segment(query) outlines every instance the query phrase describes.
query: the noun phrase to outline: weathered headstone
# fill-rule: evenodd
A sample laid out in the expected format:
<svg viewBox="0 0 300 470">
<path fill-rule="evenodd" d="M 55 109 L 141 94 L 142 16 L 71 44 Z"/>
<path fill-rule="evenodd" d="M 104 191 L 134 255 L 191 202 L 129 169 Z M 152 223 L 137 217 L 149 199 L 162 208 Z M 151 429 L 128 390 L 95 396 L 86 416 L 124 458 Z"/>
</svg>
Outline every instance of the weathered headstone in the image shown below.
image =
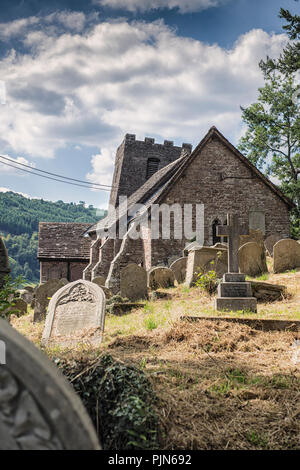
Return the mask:
<svg viewBox="0 0 300 470">
<path fill-rule="evenodd" d="M 240 247 L 238 252 L 239 262 L 239 266 L 240 272 L 252 277 L 258 276 L 264 273 L 268 272 L 264 247 L 254 242 L 249 242 Z"/>
<path fill-rule="evenodd" d="M 264 237 L 263 233 L 260 229 L 256 230 L 250 229 L 248 234 L 241 234 L 239 237 L 239 247 L 240 247 L 250 242 L 254 242 L 261 246 L 262 247 L 264 247 Z"/>
<path fill-rule="evenodd" d="M 273 253 L 274 261 L 273 267 L 274 273 L 278 273 L 290 270 L 296 268 L 300 267 L 300 244 L 296 240 L 290 239 L 283 239 L 279 241 L 274 245 Z"/>
<path fill-rule="evenodd" d="M 9 314 L 15 315 L 18 317 L 19 317 L 26 314 L 28 305 L 27 304 L 23 299 L 19 298 L 14 299 L 12 295 L 9 300 L 11 301 L 11 306 L 9 306 L 4 312 L 3 311 L 4 315 Z"/>
<path fill-rule="evenodd" d="M 55 366 L 32 344 L 22 336 L 5 321 L 0 318 L 0 344 L 4 345 L 0 359 L 0 450 L 100 450 L 100 446 L 93 426 L 79 398 Z"/>
<path fill-rule="evenodd" d="M 31 304 L 33 300 L 34 294 L 33 296 L 33 292 L 31 292 L 27 291 L 29 290 L 23 289 L 19 291 L 19 294 L 20 298 L 24 300 L 27 304 Z"/>
<path fill-rule="evenodd" d="M 121 297 L 126 298 L 132 301 L 148 298 L 147 279 L 147 273 L 144 268 L 134 263 L 132 263 L 121 269 L 120 275 L 120 287 Z"/>
<path fill-rule="evenodd" d="M 227 249 L 223 248 L 207 247 L 192 247 L 188 253 L 185 284 L 190 287 L 193 286 L 197 279 L 197 274 L 200 272 L 204 273 L 209 271 L 214 270 L 219 278 L 226 272 L 228 271 Z"/>
<path fill-rule="evenodd" d="M 184 282 L 185 282 L 186 274 L 187 261 L 187 257 L 181 257 L 173 262 L 170 267 L 174 274 L 176 281 L 180 284 Z"/>
<path fill-rule="evenodd" d="M 93 284 L 94 283 L 101 287 L 104 286 L 105 286 L 105 281 L 106 281 L 105 277 L 101 276 L 98 276 L 92 279 Z"/>
<path fill-rule="evenodd" d="M 168 267 L 171 268 L 171 265 L 181 256 L 179 255 L 173 255 L 169 257 L 168 260 Z"/>
<path fill-rule="evenodd" d="M 159 288 L 163 288 L 174 287 L 175 277 L 173 272 L 171 269 L 164 267 L 154 267 L 149 271 L 148 276 L 148 284 L 149 288 L 155 290 Z"/>
<path fill-rule="evenodd" d="M 98 286 L 90 281 L 78 280 L 68 284 L 57 291 L 50 301 L 45 324 L 42 340 L 43 345 L 54 343 L 66 346 L 70 346 L 82 342 L 97 345 L 101 343 L 105 320 L 105 307 L 106 301 L 104 291 Z"/>
<path fill-rule="evenodd" d="M 41 285 L 37 288 L 35 292 L 34 313 L 34 322 L 41 321 L 45 319 L 47 308 L 52 297 L 60 288 L 68 284 L 68 281 L 64 279 L 52 279 Z"/>
<path fill-rule="evenodd" d="M 10 273 L 10 271 L 8 255 L 5 245 L 1 237 L 0 238 L 0 289 L 3 285 L 4 281 L 4 277 Z"/>
<path fill-rule="evenodd" d="M 273 257 L 273 250 L 275 243 L 276 243 L 283 238 L 278 234 L 273 234 L 271 235 L 265 239 L 264 244 L 268 254 L 271 257 Z"/>
<path fill-rule="evenodd" d="M 233 311 L 246 310 L 256 312 L 257 308 L 257 299 L 252 296 L 251 285 L 249 282 L 245 282 L 245 274 L 239 272 L 238 247 L 239 249 L 239 236 L 247 231 L 239 226 L 238 217 L 236 214 L 227 214 L 227 225 L 221 226 L 217 226 L 217 236 L 224 236 L 228 237 L 228 272 L 223 275 L 223 280 L 218 287 L 218 295 L 215 306 L 217 310 Z"/>
<path fill-rule="evenodd" d="M 12 308 L 13 310 L 17 310 L 19 312 L 15 313 L 18 315 L 16 316 L 21 316 L 26 314 L 27 313 L 27 309 L 28 305 L 27 305 L 26 301 L 21 298 L 19 298 L 14 301 L 14 305 Z"/>
</svg>

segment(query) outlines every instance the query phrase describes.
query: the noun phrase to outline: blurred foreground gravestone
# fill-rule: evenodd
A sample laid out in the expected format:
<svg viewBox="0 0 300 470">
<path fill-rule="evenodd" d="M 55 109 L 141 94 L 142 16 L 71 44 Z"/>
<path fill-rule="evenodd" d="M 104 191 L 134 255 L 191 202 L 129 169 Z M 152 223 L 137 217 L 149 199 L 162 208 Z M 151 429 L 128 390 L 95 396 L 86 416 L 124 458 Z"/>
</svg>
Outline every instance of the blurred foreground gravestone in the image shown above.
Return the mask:
<svg viewBox="0 0 300 470">
<path fill-rule="evenodd" d="M 4 320 L 0 319 L 0 343 L 2 347 L 1 351 L 0 380 L 0 450 L 101 450 L 95 431 L 86 411 L 79 398 L 57 368 L 47 358 L 44 354 L 15 330 Z"/>
</svg>

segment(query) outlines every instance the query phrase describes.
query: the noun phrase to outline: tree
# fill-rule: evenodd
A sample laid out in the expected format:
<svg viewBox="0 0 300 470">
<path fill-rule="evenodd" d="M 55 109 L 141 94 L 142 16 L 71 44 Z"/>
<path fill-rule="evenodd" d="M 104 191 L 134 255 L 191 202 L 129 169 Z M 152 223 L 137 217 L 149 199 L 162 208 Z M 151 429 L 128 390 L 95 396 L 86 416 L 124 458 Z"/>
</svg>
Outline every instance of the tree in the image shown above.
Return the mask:
<svg viewBox="0 0 300 470">
<path fill-rule="evenodd" d="M 247 131 L 240 141 L 239 148 L 249 159 L 255 165 L 269 176 L 275 178 L 283 192 L 295 202 L 296 208 L 292 213 L 294 230 L 293 234 L 297 235 L 300 213 L 300 118 L 299 114 L 300 108 L 299 101 L 295 94 L 298 89 L 293 75 L 284 75 L 276 70 L 265 74 L 265 86 L 258 90 L 259 94 L 257 102 L 246 108 L 242 108 L 242 118 L 247 127 Z"/>
<path fill-rule="evenodd" d="M 300 68 L 300 44 L 299 40 L 300 36 L 300 15 L 293 15 L 287 10 L 281 8 L 280 11 L 279 17 L 286 20 L 287 24 L 283 25 L 283 29 L 288 33 L 289 39 L 294 42 L 289 42 L 287 46 L 283 50 L 282 54 L 280 55 L 279 59 L 275 60 L 269 57 L 267 57 L 266 61 L 261 60 L 260 65 L 263 71 L 267 73 L 277 70 L 284 74 L 297 72 Z"/>
<path fill-rule="evenodd" d="M 300 68 L 300 44 L 298 40 L 300 36 L 300 16 L 291 14 L 288 10 L 280 9 L 280 17 L 288 22 L 283 27 L 291 40 L 277 60 L 267 57 L 266 61 L 261 61 L 259 65 L 264 74 L 265 83 L 264 87 L 258 89 L 258 101 L 247 108 L 242 108 L 242 118 L 247 127 L 247 131 L 240 141 L 239 146 L 240 150 L 248 157 L 251 162 L 269 176 L 275 178 L 283 192 L 294 201 L 296 208 L 292 212 L 292 235 L 300 237 L 300 118 L 299 114 L 300 108 L 300 88 L 296 81 L 296 75 Z"/>
</svg>

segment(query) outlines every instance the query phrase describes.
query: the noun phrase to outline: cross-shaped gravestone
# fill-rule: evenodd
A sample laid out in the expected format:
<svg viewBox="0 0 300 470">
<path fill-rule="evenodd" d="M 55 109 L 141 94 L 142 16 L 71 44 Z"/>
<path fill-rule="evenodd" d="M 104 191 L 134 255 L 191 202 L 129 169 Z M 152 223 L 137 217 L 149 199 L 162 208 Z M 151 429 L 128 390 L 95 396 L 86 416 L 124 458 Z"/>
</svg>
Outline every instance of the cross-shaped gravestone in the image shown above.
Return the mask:
<svg viewBox="0 0 300 470">
<path fill-rule="evenodd" d="M 238 216 L 235 214 L 230 214 L 230 212 L 227 216 L 227 225 L 222 226 L 218 225 L 217 228 L 217 236 L 224 236 L 228 237 L 228 272 L 233 273 L 238 273 L 239 271 L 238 255 L 239 243 L 239 235 L 248 235 L 248 231 L 246 228 L 239 225 Z"/>
</svg>

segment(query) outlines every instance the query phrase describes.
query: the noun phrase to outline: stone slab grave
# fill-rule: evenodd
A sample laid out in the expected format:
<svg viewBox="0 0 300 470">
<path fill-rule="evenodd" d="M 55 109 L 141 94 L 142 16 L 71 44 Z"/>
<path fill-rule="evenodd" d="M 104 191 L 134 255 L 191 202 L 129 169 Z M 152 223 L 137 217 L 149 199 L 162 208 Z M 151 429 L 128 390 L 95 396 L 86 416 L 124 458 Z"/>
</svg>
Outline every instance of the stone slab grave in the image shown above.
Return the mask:
<svg viewBox="0 0 300 470">
<path fill-rule="evenodd" d="M 218 296 L 215 301 L 215 306 L 216 310 L 227 311 L 233 311 L 246 310 L 256 312 L 257 310 L 257 299 L 252 296 L 251 285 L 249 282 L 245 282 L 245 274 L 239 272 L 239 261 L 238 257 L 239 241 L 239 236 L 247 232 L 239 225 L 238 216 L 235 214 L 227 214 L 227 225 L 222 226 L 220 225 L 217 226 L 217 236 L 224 236 L 228 237 L 228 272 L 223 275 L 223 280 L 218 287 Z"/>
<path fill-rule="evenodd" d="M 67 381 L 53 363 L 31 343 L 10 326 L 7 321 L 0 319 L 0 344 L 4 345 L 0 361 L 0 450 L 101 450 L 93 425 L 81 401 Z"/>
<path fill-rule="evenodd" d="M 161 288 L 163 288 L 174 287 L 175 277 L 175 276 L 172 270 L 166 267 L 153 267 L 148 273 L 148 284 L 149 288 L 155 290 Z"/>
<path fill-rule="evenodd" d="M 0 238 L 0 289 L 3 285 L 4 281 L 4 277 L 8 275 L 10 272 L 9 262 L 8 255 L 5 245 L 1 237 Z"/>
<path fill-rule="evenodd" d="M 87 343 L 94 346 L 100 345 L 104 329 L 105 315 L 105 307 L 106 301 L 104 292 L 99 286 L 89 281 L 81 280 L 77 280 L 61 288 L 52 298 L 49 305 L 42 340 L 42 345 L 59 344 L 63 346 L 71 346 L 80 343 Z"/>
<path fill-rule="evenodd" d="M 39 285 L 35 291 L 34 306 L 34 322 L 41 321 L 45 319 L 48 306 L 51 298 L 61 287 L 65 286 L 69 282 L 65 279 L 52 279 L 43 284 Z"/>
<path fill-rule="evenodd" d="M 185 282 L 186 274 L 187 261 L 187 257 L 183 257 L 176 259 L 170 266 L 170 268 L 173 272 L 176 280 L 178 284 Z"/>
<path fill-rule="evenodd" d="M 249 276 L 253 277 L 261 275 L 264 273 L 268 272 L 265 253 L 264 246 L 259 244 L 255 242 L 248 242 L 240 247 L 238 251 L 239 268 L 241 272 Z"/>
<path fill-rule="evenodd" d="M 218 277 L 222 277 L 222 276 L 228 269 L 227 253 L 227 249 L 223 248 L 207 247 L 200 247 L 194 246 L 189 250 L 187 260 L 186 275 L 185 284 L 189 287 L 193 286 L 197 279 L 197 273 L 201 271 L 202 272 L 207 272 L 213 270 L 216 272 Z"/>
<path fill-rule="evenodd" d="M 287 271 L 296 268 L 300 268 L 300 244 L 296 240 L 290 239 L 283 239 L 274 244 L 273 255 L 274 260 L 273 267 L 274 273 L 279 273 Z"/>
<path fill-rule="evenodd" d="M 281 300 L 287 296 L 287 290 L 286 286 L 282 285 L 273 284 L 259 281 L 250 281 L 252 290 L 252 296 L 256 297 L 258 302 L 272 302 L 276 301 Z"/>
<path fill-rule="evenodd" d="M 270 257 L 273 257 L 273 250 L 274 246 L 278 241 L 282 239 L 282 237 L 278 234 L 272 234 L 266 238 L 264 242 L 265 248 L 267 252 Z"/>
<path fill-rule="evenodd" d="M 131 263 L 122 269 L 121 268 L 120 277 L 120 287 L 121 297 L 129 299 L 131 301 L 135 301 L 141 299 L 148 299 L 147 278 L 147 273 L 145 269 L 135 263 Z"/>
</svg>

